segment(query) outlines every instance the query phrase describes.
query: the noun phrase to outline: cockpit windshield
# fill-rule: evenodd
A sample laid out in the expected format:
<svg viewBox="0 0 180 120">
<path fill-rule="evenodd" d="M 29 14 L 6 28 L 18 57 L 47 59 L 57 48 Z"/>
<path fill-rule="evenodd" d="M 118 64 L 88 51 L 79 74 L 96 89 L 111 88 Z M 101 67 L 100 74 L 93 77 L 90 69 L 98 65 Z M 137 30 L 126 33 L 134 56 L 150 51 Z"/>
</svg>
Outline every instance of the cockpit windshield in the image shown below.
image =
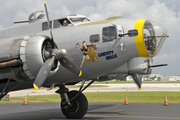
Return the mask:
<svg viewBox="0 0 180 120">
<path fill-rule="evenodd" d="M 84 17 L 85 18 L 70 18 L 70 20 L 74 23 L 80 23 L 85 22 L 89 22 L 90 20 Z"/>
<path fill-rule="evenodd" d="M 160 50 L 167 36 L 167 32 L 164 26 L 158 23 L 151 21 L 146 20 L 144 24 L 143 31 L 143 36 L 147 52 L 149 56 L 154 56 L 159 53 Z"/>
</svg>

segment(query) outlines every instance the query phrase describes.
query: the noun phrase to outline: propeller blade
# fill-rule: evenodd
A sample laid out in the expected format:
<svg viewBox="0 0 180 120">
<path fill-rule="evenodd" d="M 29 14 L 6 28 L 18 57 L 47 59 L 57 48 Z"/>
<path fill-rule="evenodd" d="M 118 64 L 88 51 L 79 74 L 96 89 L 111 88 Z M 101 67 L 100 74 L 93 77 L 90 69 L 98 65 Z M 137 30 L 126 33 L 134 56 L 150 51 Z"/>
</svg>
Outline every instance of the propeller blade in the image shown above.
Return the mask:
<svg viewBox="0 0 180 120">
<path fill-rule="evenodd" d="M 82 74 L 82 69 L 81 71 L 79 67 L 78 67 L 68 59 L 65 57 L 61 57 L 59 60 L 59 61 L 61 64 L 63 66 L 68 70 L 74 74 L 80 77 Z"/>
<path fill-rule="evenodd" d="M 47 18 L 48 26 L 50 32 L 51 38 L 51 39 L 53 42 L 53 48 L 55 48 L 55 44 L 53 38 L 52 31 L 50 25 L 49 17 L 47 8 L 45 0 L 44 1 L 44 5 Z"/>
<path fill-rule="evenodd" d="M 39 89 L 42 85 L 46 79 L 49 73 L 53 66 L 54 62 L 55 56 L 52 57 L 47 60 L 46 61 L 43 65 L 39 71 L 33 84 L 33 85 L 35 89 Z"/>
<path fill-rule="evenodd" d="M 135 82 L 138 86 L 140 91 L 142 90 L 141 84 L 142 82 L 142 75 L 134 74 L 130 76 L 134 77 L 133 78 Z"/>
</svg>

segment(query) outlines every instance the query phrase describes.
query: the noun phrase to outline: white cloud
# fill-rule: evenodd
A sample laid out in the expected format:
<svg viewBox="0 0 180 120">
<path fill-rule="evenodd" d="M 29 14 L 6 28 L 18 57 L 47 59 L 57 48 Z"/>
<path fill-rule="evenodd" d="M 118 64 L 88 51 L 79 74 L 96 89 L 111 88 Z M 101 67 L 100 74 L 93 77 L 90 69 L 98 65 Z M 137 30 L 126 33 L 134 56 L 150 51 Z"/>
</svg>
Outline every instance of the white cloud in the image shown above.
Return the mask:
<svg viewBox="0 0 180 120">
<path fill-rule="evenodd" d="M 96 15 L 100 15 L 101 19 L 105 19 L 113 15 L 125 16 L 129 16 L 132 13 L 143 10 L 146 5 L 145 4 L 143 0 L 135 0 L 131 1 L 125 0 L 118 1 L 120 0 L 98 0 L 96 3 L 95 9 L 95 13 L 94 11 L 90 12 L 89 17 L 93 20 L 100 20 L 99 16 Z M 97 18 L 94 17 L 97 16 Z M 142 7 L 139 7 L 140 6 Z"/>
<path fill-rule="evenodd" d="M 53 14 L 55 14 L 55 16 L 63 16 L 63 17 L 71 14 L 71 10 L 69 9 L 66 6 L 62 6 L 60 9 L 57 10 L 55 10 L 55 12 Z M 52 13 L 52 12 L 51 13 Z"/>
<path fill-rule="evenodd" d="M 17 2 L 14 0 L 10 0 L 12 1 L 7 1 L 4 5 L 4 9 L 10 11 L 15 10 L 13 9 L 17 6 Z"/>
<path fill-rule="evenodd" d="M 106 5 L 105 3 L 105 8 L 106 12 L 112 13 L 115 14 L 121 13 L 124 14 L 136 13 L 135 12 L 143 10 L 146 5 L 145 5 L 144 1 L 140 0 L 135 0 L 131 1 L 125 0 L 118 1 L 120 0 L 113 0 L 109 1 Z"/>
<path fill-rule="evenodd" d="M 89 15 L 93 13 L 95 13 L 95 7 L 91 6 L 86 6 L 82 8 L 77 10 L 76 13 L 88 16 Z"/>
<path fill-rule="evenodd" d="M 104 19 L 104 14 L 102 13 L 94 13 L 90 15 L 89 18 L 94 21 L 101 20 L 102 20 L 103 17 Z"/>
<path fill-rule="evenodd" d="M 13 21 L 18 21 L 27 20 L 27 15 L 25 11 L 20 9 L 15 13 L 15 16 L 13 17 Z"/>
</svg>

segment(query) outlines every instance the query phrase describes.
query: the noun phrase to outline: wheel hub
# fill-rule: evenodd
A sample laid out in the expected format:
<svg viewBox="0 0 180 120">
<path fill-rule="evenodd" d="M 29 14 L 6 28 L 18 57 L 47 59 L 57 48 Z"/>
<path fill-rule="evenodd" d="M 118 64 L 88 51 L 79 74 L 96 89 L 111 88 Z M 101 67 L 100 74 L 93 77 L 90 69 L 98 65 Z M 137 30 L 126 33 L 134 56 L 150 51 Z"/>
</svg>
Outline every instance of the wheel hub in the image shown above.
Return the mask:
<svg viewBox="0 0 180 120">
<path fill-rule="evenodd" d="M 65 105 L 64 108 L 70 113 L 76 113 L 79 108 L 79 103 L 75 100 L 74 100 L 70 102 L 71 104 L 71 106 Z"/>
</svg>

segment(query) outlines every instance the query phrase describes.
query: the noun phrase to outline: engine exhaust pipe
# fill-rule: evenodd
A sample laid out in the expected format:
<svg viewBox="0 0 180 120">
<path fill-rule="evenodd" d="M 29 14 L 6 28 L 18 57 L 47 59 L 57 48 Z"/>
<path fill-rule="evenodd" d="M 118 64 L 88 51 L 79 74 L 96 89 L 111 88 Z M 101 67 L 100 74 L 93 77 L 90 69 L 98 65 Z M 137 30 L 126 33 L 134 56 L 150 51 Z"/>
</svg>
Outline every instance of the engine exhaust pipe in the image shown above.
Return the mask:
<svg viewBox="0 0 180 120">
<path fill-rule="evenodd" d="M 22 66 L 23 64 L 21 60 L 19 59 L 15 59 L 10 61 L 0 63 L 0 69 L 5 68 L 11 67 Z"/>
</svg>

